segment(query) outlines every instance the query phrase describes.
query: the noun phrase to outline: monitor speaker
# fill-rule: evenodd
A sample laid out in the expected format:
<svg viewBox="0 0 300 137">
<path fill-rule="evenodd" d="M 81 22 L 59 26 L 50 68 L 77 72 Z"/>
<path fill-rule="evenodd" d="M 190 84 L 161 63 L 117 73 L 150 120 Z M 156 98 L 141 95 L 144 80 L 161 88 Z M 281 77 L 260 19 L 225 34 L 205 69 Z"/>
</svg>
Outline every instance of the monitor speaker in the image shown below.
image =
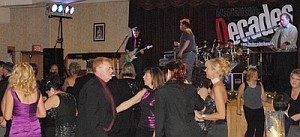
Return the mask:
<svg viewBox="0 0 300 137">
<path fill-rule="evenodd" d="M 43 51 L 43 77 L 45 78 L 47 74 L 48 74 L 50 69 L 53 64 L 57 64 L 59 69 L 59 75 L 63 77 L 64 72 L 65 68 L 63 59 L 63 49 L 59 48 L 44 48 Z"/>
</svg>

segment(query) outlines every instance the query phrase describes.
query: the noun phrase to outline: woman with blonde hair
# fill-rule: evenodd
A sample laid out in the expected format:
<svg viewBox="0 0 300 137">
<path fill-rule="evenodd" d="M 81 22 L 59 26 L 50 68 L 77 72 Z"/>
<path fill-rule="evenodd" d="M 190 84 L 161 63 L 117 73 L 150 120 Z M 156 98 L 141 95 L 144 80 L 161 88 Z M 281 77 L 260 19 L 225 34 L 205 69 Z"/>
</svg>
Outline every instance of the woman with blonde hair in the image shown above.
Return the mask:
<svg viewBox="0 0 300 137">
<path fill-rule="evenodd" d="M 217 136 L 222 137 L 226 137 L 228 136 L 228 132 L 226 118 L 226 111 L 227 93 L 223 81 L 222 83 L 222 78 L 227 78 L 227 76 L 230 71 L 230 63 L 226 58 L 220 57 L 208 60 L 205 64 L 206 68 L 205 70 L 207 78 L 211 80 L 213 87 L 208 95 L 205 100 L 205 106 L 206 108 L 203 114 L 201 114 L 197 111 L 195 111 L 197 121 L 203 121 L 204 119 L 205 125 L 205 129 L 203 130 L 207 131 L 207 137 L 215 137 Z"/>
<path fill-rule="evenodd" d="M 30 64 L 26 62 L 22 62 L 17 64 L 13 67 L 12 74 L 9 79 L 9 83 L 8 88 L 5 93 L 2 103 L 2 110 L 4 113 L 4 118 L 7 120 L 12 120 L 12 123 L 10 131 L 9 136 L 18 137 L 30 136 L 31 137 L 41 137 L 41 131 L 40 124 L 38 118 L 46 117 L 46 111 L 42 97 L 40 92 L 37 88 L 36 80 L 35 78 L 34 71 Z"/>
<path fill-rule="evenodd" d="M 247 125 L 247 130 L 245 134 L 245 137 L 253 137 L 254 134 L 255 136 L 256 137 L 263 137 L 264 135 L 264 123 L 265 121 L 264 110 L 263 106 L 262 101 L 267 101 L 267 98 L 265 93 L 264 88 L 262 83 L 258 81 L 258 70 L 255 68 L 250 68 L 247 73 L 246 82 L 244 82 L 240 85 L 238 89 L 237 102 L 237 115 L 241 115 L 242 114 L 241 109 L 241 98 L 243 97 L 244 102 L 244 106 L 243 107 L 245 116 L 248 126 Z"/>
</svg>

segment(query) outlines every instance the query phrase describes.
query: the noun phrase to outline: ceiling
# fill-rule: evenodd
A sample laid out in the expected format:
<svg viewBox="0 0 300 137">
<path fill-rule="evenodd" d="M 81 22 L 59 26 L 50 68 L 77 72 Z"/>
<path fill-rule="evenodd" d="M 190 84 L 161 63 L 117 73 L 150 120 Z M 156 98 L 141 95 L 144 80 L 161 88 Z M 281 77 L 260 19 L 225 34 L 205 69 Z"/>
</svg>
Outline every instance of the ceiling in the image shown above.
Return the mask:
<svg viewBox="0 0 300 137">
<path fill-rule="evenodd" d="M 69 3 L 67 4 L 76 3 L 87 3 L 100 2 L 104 2 L 121 1 L 130 1 L 128 0 L 0 0 L 0 7 L 16 8 L 25 7 L 40 7 L 45 6 L 50 3 Z"/>
</svg>

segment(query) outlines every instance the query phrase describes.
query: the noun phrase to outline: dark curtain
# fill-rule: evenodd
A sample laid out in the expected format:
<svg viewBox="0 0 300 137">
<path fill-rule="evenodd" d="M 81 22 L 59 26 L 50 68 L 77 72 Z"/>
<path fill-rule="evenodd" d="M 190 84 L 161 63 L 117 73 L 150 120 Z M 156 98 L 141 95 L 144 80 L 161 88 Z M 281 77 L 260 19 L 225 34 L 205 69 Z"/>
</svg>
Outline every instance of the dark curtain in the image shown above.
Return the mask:
<svg viewBox="0 0 300 137">
<path fill-rule="evenodd" d="M 179 20 L 183 18 L 189 18 L 191 22 L 191 27 L 194 33 L 196 38 L 196 42 L 199 47 L 203 46 L 203 42 L 206 40 L 208 42 L 208 46 L 211 46 L 213 41 L 216 37 L 215 19 L 216 19 L 215 13 L 216 8 L 221 7 L 230 7 L 253 6 L 260 6 L 263 4 L 268 4 L 269 8 L 273 7 L 276 8 L 281 8 L 283 5 L 290 4 L 294 7 L 293 11 L 298 11 L 300 6 L 299 1 L 297 0 L 130 0 L 129 18 L 129 22 L 128 26 L 131 28 L 137 25 L 141 30 L 141 35 L 145 40 L 146 44 L 153 45 L 152 49 L 148 50 L 144 56 L 144 67 L 157 66 L 159 65 L 159 59 L 163 57 L 164 52 L 167 51 L 173 50 L 173 44 L 174 40 L 179 41 L 179 39 L 181 32 L 179 28 Z M 296 27 L 300 25 L 300 12 L 294 12 L 294 23 Z"/>
</svg>

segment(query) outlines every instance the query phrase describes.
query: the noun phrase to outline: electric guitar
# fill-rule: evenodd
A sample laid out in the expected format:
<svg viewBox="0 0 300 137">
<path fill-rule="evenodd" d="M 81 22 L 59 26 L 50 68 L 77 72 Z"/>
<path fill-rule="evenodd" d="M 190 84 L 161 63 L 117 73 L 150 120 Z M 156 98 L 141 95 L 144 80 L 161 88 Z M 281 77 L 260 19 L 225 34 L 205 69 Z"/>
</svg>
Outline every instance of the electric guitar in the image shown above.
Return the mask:
<svg viewBox="0 0 300 137">
<path fill-rule="evenodd" d="M 130 52 L 133 56 L 132 57 L 131 59 L 127 53 L 126 55 L 126 60 L 127 62 L 131 62 L 138 57 L 135 56 L 139 53 L 140 53 L 141 50 L 144 50 L 149 49 L 153 47 L 153 45 L 149 45 L 144 48 L 138 51 L 137 52 L 138 49 L 137 48 Z"/>
</svg>

